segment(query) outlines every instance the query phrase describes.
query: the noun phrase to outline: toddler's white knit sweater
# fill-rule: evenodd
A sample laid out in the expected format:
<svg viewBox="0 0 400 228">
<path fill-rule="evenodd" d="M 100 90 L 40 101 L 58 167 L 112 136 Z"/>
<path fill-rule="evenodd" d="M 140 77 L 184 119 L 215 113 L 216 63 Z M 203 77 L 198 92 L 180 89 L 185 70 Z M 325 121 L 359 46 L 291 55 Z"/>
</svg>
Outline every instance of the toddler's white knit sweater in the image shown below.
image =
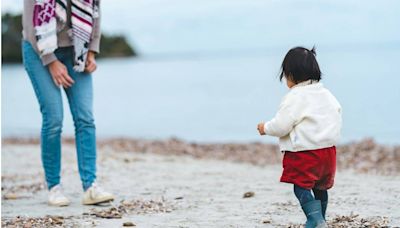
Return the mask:
<svg viewBox="0 0 400 228">
<path fill-rule="evenodd" d="M 274 118 L 265 124 L 265 133 L 268 135 L 279 137 L 280 151 L 290 151 L 294 152 L 324 148 L 334 146 L 338 141 L 340 135 L 342 120 L 341 114 L 342 114 L 341 106 L 335 97 L 319 82 L 309 80 L 298 84 L 292 87 L 288 93 L 283 99 L 280 105 L 279 110 Z"/>
</svg>

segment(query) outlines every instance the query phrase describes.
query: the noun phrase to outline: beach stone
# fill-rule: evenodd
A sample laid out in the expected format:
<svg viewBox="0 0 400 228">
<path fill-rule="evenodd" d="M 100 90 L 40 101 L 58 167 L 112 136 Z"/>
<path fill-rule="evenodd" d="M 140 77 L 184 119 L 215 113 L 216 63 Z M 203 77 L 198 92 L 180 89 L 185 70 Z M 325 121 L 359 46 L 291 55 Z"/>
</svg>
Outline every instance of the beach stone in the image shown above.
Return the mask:
<svg viewBox="0 0 400 228">
<path fill-rule="evenodd" d="M 13 193 L 9 193 L 5 194 L 3 198 L 6 200 L 14 200 L 19 198 L 17 194 Z"/>
<path fill-rule="evenodd" d="M 32 226 L 33 225 L 29 222 L 25 224 L 24 224 L 23 228 L 31 228 Z"/>
<path fill-rule="evenodd" d="M 123 225 L 125 227 L 129 227 L 136 226 L 134 223 L 130 222 L 124 222 Z"/>
<path fill-rule="evenodd" d="M 53 221 L 51 222 L 57 225 L 62 225 L 63 223 L 63 219 L 65 219 L 61 216 L 50 216 L 50 219 Z"/>
<path fill-rule="evenodd" d="M 243 198 L 249 198 L 254 197 L 255 193 L 250 191 L 251 192 L 248 192 L 244 193 Z"/>
<path fill-rule="evenodd" d="M 272 221 L 268 219 L 265 219 L 261 222 L 264 224 L 270 224 Z"/>
</svg>

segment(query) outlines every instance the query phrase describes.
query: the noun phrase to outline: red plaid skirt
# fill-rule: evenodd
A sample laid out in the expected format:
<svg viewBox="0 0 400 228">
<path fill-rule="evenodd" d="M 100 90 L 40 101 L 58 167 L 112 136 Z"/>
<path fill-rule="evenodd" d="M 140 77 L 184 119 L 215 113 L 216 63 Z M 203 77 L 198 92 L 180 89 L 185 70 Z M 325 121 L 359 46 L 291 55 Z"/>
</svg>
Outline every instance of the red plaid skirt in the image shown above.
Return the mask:
<svg viewBox="0 0 400 228">
<path fill-rule="evenodd" d="M 326 190 L 332 187 L 334 183 L 334 179 L 336 170 L 336 148 L 334 145 L 333 147 L 297 152 L 292 152 L 286 151 L 284 155 L 283 162 L 283 172 L 280 181 L 294 184 L 306 189 L 310 189 L 314 188 L 322 190 Z"/>
</svg>

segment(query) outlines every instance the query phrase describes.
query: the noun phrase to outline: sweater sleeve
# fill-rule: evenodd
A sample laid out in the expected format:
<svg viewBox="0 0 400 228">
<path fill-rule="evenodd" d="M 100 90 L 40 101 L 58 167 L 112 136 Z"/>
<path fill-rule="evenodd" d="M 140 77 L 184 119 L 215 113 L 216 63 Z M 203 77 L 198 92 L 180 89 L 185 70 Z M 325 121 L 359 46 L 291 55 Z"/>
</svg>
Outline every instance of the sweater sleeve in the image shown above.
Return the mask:
<svg viewBox="0 0 400 228">
<path fill-rule="evenodd" d="M 100 46 L 101 32 L 100 25 L 101 17 L 101 13 L 99 9 L 99 17 L 93 19 L 93 29 L 91 39 L 89 46 L 89 50 L 98 53 L 100 53 Z"/>
<path fill-rule="evenodd" d="M 22 20 L 23 29 L 22 33 L 23 35 L 23 39 L 29 42 L 32 46 L 38 55 L 40 55 L 39 51 L 37 47 L 37 43 L 35 33 L 35 29 L 32 22 L 34 10 L 35 1 L 28 0 L 24 0 L 24 6 Z M 54 53 L 50 53 L 50 54 L 40 56 L 41 61 L 44 67 L 45 66 L 58 59 Z"/>
<path fill-rule="evenodd" d="M 56 55 L 53 53 L 49 53 L 51 54 L 47 54 L 40 57 L 42 62 L 43 66 L 47 66 L 48 65 L 54 61 L 58 60 L 57 59 Z"/>
<path fill-rule="evenodd" d="M 298 121 L 299 117 L 300 110 L 299 109 L 301 106 L 299 99 L 295 99 L 295 97 L 288 94 L 282 101 L 278 111 L 273 119 L 265 123 L 264 128 L 265 133 L 270 136 L 281 137 L 285 136 L 290 133 L 290 132 Z"/>
</svg>

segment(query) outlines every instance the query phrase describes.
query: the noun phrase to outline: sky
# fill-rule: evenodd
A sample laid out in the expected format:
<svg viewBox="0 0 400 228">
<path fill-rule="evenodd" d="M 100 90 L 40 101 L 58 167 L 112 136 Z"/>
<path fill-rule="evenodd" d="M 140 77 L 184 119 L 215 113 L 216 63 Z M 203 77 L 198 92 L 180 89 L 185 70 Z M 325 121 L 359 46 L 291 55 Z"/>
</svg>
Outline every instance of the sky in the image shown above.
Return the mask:
<svg viewBox="0 0 400 228">
<path fill-rule="evenodd" d="M 350 1 L 344 0 L 332 1 L 302 0 L 298 1 L 266 0 L 121 0 L 102 0 L 102 26 L 105 33 L 124 34 L 140 53 L 145 54 L 220 52 L 284 48 L 300 45 L 309 46 L 316 45 L 327 49 L 348 48 L 371 48 L 400 47 L 400 1 L 395 0 L 379 1 Z M 7 0 L 2 0 L 2 12 L 21 12 L 23 1 Z"/>
</svg>

